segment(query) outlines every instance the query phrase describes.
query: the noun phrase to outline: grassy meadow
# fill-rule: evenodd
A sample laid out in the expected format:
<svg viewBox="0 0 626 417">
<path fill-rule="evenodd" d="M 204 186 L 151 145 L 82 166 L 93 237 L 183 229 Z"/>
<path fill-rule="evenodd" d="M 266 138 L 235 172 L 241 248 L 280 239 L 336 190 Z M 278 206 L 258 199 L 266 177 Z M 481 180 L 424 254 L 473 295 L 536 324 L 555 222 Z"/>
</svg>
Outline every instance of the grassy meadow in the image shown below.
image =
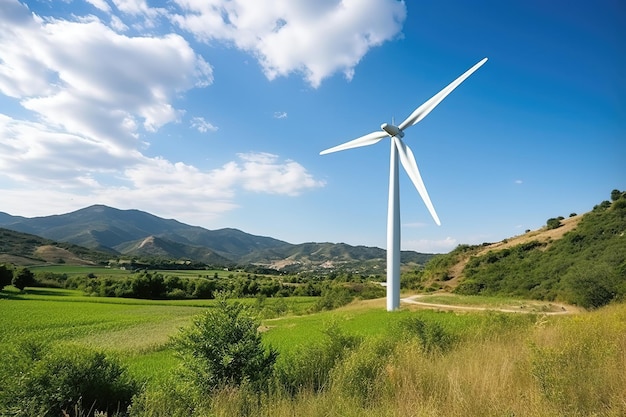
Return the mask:
<svg viewBox="0 0 626 417">
<path fill-rule="evenodd" d="M 336 310 L 262 320 L 260 328 L 264 344 L 273 346 L 279 352 L 274 380 L 268 382 L 268 391 L 258 396 L 244 387 L 223 389 L 210 395 L 200 395 L 178 383 L 173 375 L 180 364 L 170 344 L 170 337 L 189 324 L 192 317 L 215 305 L 215 300 L 165 300 L 157 301 L 116 298 L 87 297 L 78 291 L 30 288 L 23 294 L 7 286 L 0 294 L 0 351 L 5 352 L 30 339 L 44 340 L 53 345 L 75 345 L 96 348 L 119 359 L 143 388 L 131 407 L 131 416 L 226 416 L 239 415 L 294 416 L 626 416 L 626 304 L 613 304 L 594 311 L 561 316 L 488 312 L 445 312 L 404 305 L 400 311 L 387 313 L 384 300 L 358 301 Z M 285 299 L 265 299 L 265 303 L 292 303 L 289 310 L 304 312 L 315 303 L 315 297 L 293 297 Z M 458 297 L 455 302 L 470 305 L 501 305 L 507 301 Z M 254 308 L 259 301 L 252 298 L 240 300 Z M 432 303 L 442 303 L 441 297 L 433 296 Z"/>
</svg>

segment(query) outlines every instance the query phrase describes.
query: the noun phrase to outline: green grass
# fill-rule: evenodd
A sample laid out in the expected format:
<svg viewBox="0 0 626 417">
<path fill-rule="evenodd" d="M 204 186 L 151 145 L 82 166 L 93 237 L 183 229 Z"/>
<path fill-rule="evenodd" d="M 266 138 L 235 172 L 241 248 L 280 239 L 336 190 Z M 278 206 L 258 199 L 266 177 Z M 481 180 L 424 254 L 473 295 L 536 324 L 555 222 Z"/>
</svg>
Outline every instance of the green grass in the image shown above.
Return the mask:
<svg viewBox="0 0 626 417">
<path fill-rule="evenodd" d="M 215 305 L 217 300 L 147 300 L 85 296 L 81 291 L 49 288 L 28 288 L 22 293 L 12 287 L 7 287 L 0 294 L 0 352 L 6 349 L 12 344 L 32 338 L 53 344 L 72 343 L 101 349 L 118 357 L 140 378 L 157 379 L 178 363 L 168 346 L 169 340 L 180 328 L 188 325 L 192 317 Z M 304 312 L 316 302 L 314 297 L 292 297 L 283 299 L 271 298 L 265 300 L 264 305 L 269 306 L 283 302 L 292 310 Z M 244 304 L 253 306 L 258 302 L 255 298 L 237 300 Z"/>
<path fill-rule="evenodd" d="M 41 266 L 30 266 L 29 269 L 35 273 L 38 272 L 50 272 L 60 274 L 67 274 L 68 276 L 79 275 L 85 275 L 92 273 L 98 276 L 102 275 L 111 276 L 119 276 L 130 275 L 132 272 L 128 270 L 124 270 L 116 268 L 108 268 L 101 266 L 90 266 L 68 265 L 43 265 Z"/>
<path fill-rule="evenodd" d="M 122 277 L 134 274 L 131 270 L 115 268 L 110 268 L 102 266 L 76 265 L 42 265 L 40 266 L 29 266 L 29 269 L 34 272 L 50 272 L 58 274 L 66 274 L 68 277 L 73 276 L 84 276 L 91 273 L 99 277 Z M 222 269 L 196 270 L 177 270 L 157 269 L 148 271 L 153 274 L 161 274 L 165 276 L 177 276 L 181 278 L 214 278 L 217 273 L 218 279 L 227 279 L 232 276 L 236 277 L 241 276 L 247 276 L 248 274 L 244 272 L 230 271 Z M 258 274 L 250 274 L 252 275 L 263 276 Z"/>
<path fill-rule="evenodd" d="M 304 347 L 326 338 L 325 329 L 335 325 L 346 334 L 361 336 L 364 341 L 336 365 L 323 392 L 303 392 L 295 397 L 279 394 L 254 404 L 260 415 L 291 416 L 296 409 L 300 415 L 363 415 L 367 416 L 460 415 L 587 415 L 618 416 L 626 410 L 623 400 L 626 378 L 623 373 L 626 357 L 626 307 L 618 304 L 594 312 L 568 316 L 544 316 L 540 314 L 508 314 L 495 312 L 459 313 L 428 310 L 386 312 L 381 299 L 353 303 L 333 311 L 263 320 L 263 341 L 280 352 L 279 361 L 298 355 Z M 100 349 L 120 359 L 137 379 L 148 387 L 157 387 L 172 377 L 170 372 L 180 364 L 169 344 L 170 337 L 189 324 L 191 317 L 216 304 L 215 300 L 190 300 L 160 301 L 91 297 L 69 290 L 29 288 L 23 294 L 9 287 L 0 292 L 0 352 L 7 351 L 21 341 L 31 339 L 42 340 L 52 344 L 73 344 Z M 429 352 L 420 343 L 402 338 L 396 330 L 400 322 L 408 318 L 417 319 L 441 329 L 454 340 L 449 350 Z M 245 399 L 245 391 L 230 391 L 216 395 L 214 406 L 199 403 L 198 415 L 238 415 L 236 405 Z M 315 302 L 315 298 L 295 297 L 282 299 L 265 299 L 264 305 L 289 303 L 305 310 Z M 496 305 L 509 300 L 454 296 L 445 298 L 458 303 Z M 390 341 L 390 351 L 378 352 L 375 340 Z M 246 304 L 257 305 L 258 299 L 243 299 Z M 370 389 L 360 378 L 370 375 Z M 439 303 L 438 295 L 429 299 Z M 150 404 L 157 412 L 159 404 Z"/>
<path fill-rule="evenodd" d="M 417 301 L 428 303 L 461 306 L 492 308 L 496 309 L 500 308 L 505 309 L 525 309 L 529 311 L 538 312 L 558 311 L 561 310 L 560 305 L 556 305 L 547 301 L 533 300 L 522 300 L 518 298 L 498 296 L 465 295 L 445 293 L 446 294 L 428 294 L 420 295 Z"/>
</svg>

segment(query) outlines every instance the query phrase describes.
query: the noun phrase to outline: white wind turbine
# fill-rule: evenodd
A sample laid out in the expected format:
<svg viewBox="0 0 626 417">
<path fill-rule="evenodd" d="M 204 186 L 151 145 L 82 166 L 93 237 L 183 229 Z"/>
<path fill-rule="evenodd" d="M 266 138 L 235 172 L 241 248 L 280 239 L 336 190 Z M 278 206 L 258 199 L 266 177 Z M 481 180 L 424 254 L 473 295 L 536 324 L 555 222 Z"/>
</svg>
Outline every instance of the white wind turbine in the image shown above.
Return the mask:
<svg viewBox="0 0 626 417">
<path fill-rule="evenodd" d="M 486 62 L 488 58 L 484 58 L 450 84 L 419 107 L 398 126 L 385 123 L 380 126 L 382 130 L 370 133 L 353 140 L 320 152 L 321 155 L 348 149 L 375 144 L 387 136 L 391 138 L 390 172 L 387 229 L 387 310 L 392 311 L 398 309 L 400 304 L 400 220 L 398 170 L 398 157 L 437 225 L 441 224 L 430 199 L 418 169 L 414 155 L 402 140 L 405 129 L 419 122 L 431 112 L 441 101 L 468 77 Z"/>
</svg>

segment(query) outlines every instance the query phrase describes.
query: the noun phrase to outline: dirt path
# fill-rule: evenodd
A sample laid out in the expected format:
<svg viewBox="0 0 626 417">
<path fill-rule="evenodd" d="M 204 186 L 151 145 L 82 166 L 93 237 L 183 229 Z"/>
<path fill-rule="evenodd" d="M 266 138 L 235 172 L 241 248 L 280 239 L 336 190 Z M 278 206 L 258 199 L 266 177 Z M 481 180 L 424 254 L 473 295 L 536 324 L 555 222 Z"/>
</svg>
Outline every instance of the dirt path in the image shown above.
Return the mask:
<svg viewBox="0 0 626 417">
<path fill-rule="evenodd" d="M 532 308 L 529 309 L 521 307 L 517 308 L 482 307 L 478 306 L 457 305 L 433 303 L 417 300 L 423 296 L 419 295 L 413 295 L 413 296 L 402 298 L 401 301 L 407 304 L 416 305 L 425 308 L 443 310 L 466 311 L 494 311 L 510 313 L 519 313 L 530 314 L 528 313 L 551 315 L 560 315 L 577 313 L 580 311 L 573 307 L 555 303 L 551 303 L 551 305 L 560 309 L 556 311 L 538 311 Z"/>
</svg>

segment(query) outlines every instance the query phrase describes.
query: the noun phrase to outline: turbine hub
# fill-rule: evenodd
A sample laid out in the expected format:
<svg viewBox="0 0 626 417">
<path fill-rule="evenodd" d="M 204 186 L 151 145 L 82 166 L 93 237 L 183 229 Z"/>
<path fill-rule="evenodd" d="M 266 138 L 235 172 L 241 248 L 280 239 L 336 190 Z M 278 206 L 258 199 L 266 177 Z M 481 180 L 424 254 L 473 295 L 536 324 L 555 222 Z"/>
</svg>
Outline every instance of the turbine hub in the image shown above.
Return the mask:
<svg viewBox="0 0 626 417">
<path fill-rule="evenodd" d="M 392 137 L 396 136 L 400 138 L 404 137 L 404 134 L 402 130 L 401 130 L 396 126 L 392 124 L 383 123 L 380 128 Z"/>
</svg>

